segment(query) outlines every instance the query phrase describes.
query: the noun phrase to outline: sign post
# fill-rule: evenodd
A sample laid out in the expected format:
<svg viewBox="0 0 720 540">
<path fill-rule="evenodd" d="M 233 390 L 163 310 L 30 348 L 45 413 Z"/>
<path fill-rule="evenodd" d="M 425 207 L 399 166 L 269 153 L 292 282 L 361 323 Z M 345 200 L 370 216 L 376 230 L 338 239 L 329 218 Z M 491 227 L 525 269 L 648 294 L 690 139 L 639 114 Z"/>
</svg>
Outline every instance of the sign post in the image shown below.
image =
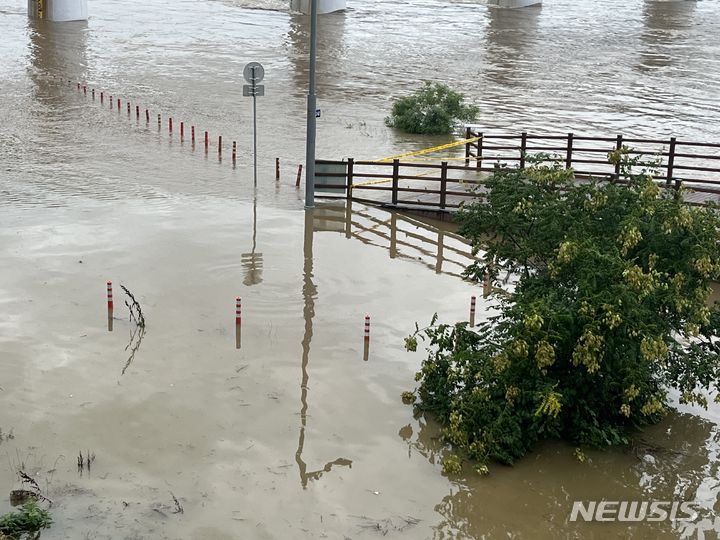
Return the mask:
<svg viewBox="0 0 720 540">
<path fill-rule="evenodd" d="M 316 139 L 316 66 L 317 30 L 318 0 L 311 0 L 310 21 L 311 30 L 310 35 L 309 83 L 309 87 L 307 99 L 307 123 L 306 146 L 306 175 L 305 208 L 314 208 L 315 153 Z"/>
<path fill-rule="evenodd" d="M 254 179 L 254 186 L 257 187 L 257 128 L 256 105 L 256 96 L 264 96 L 264 85 L 259 84 L 264 78 L 264 68 L 259 62 L 250 62 L 245 66 L 243 74 L 245 79 L 249 84 L 243 85 L 243 96 L 247 97 L 251 96 L 253 99 L 253 139 Z"/>
</svg>

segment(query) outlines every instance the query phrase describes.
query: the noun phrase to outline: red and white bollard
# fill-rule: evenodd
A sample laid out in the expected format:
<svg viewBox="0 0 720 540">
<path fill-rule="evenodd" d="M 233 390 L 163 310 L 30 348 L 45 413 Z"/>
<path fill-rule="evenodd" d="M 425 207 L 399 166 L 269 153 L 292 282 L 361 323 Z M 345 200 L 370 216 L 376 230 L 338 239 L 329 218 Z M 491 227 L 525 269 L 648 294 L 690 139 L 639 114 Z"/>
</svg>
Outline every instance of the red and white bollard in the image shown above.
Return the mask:
<svg viewBox="0 0 720 540">
<path fill-rule="evenodd" d="M 117 100 L 117 109 L 119 113 L 121 109 L 121 100 L 119 97 Z"/>
<path fill-rule="evenodd" d="M 476 298 L 475 296 L 471 296 L 470 309 L 470 316 L 469 323 L 470 327 L 474 327 L 475 325 L 476 303 Z"/>
<path fill-rule="evenodd" d="M 206 130 L 204 133 L 204 139 L 205 151 L 207 154 L 209 147 L 209 134 Z"/>
<path fill-rule="evenodd" d="M 114 305 L 113 302 L 112 282 L 108 280 L 107 285 L 107 304 L 108 310 L 113 310 Z"/>
<path fill-rule="evenodd" d="M 107 300 L 108 322 L 108 331 L 113 331 L 113 301 L 112 286 L 112 282 L 108 280 L 107 285 Z"/>
<path fill-rule="evenodd" d="M 218 154 L 219 158 L 222 158 L 222 138 L 221 134 L 218 138 Z"/>
<path fill-rule="evenodd" d="M 111 94 L 109 97 L 109 105 L 112 110 L 113 104 L 113 97 Z"/>
<path fill-rule="evenodd" d="M 139 120 L 140 116 L 140 107 L 136 105 L 136 120 L 140 121 Z"/>
<path fill-rule="evenodd" d="M 236 300 L 236 314 L 235 318 L 236 332 L 236 348 L 239 349 L 241 348 L 241 325 L 242 321 L 241 308 L 241 298 L 238 297 Z"/>
<path fill-rule="evenodd" d="M 237 145 L 236 141 L 233 141 L 232 148 L 232 161 L 234 167 L 236 165 L 237 149 Z"/>
<path fill-rule="evenodd" d="M 104 104 L 104 92 L 101 92 L 100 95 L 100 103 L 103 104 Z"/>
<path fill-rule="evenodd" d="M 150 114 L 148 109 L 146 108 L 145 112 L 146 122 L 148 125 L 150 121 Z"/>
<path fill-rule="evenodd" d="M 487 298 L 490 294 L 492 290 L 492 284 L 490 274 L 488 270 L 486 269 L 484 273 L 483 288 L 483 296 Z"/>
<path fill-rule="evenodd" d="M 161 115 L 159 112 L 157 116 L 158 131 L 160 131 L 161 127 Z"/>
<path fill-rule="evenodd" d="M 91 92 L 92 95 L 92 99 L 95 100 L 95 89 L 93 88 Z"/>
<path fill-rule="evenodd" d="M 369 357 L 370 330 L 370 318 L 369 314 L 365 314 L 364 333 L 364 350 L 363 358 L 366 362 Z"/>
<path fill-rule="evenodd" d="M 131 114 L 131 103 L 129 102 L 127 102 L 127 113 L 129 117 Z"/>
<path fill-rule="evenodd" d="M 183 141 L 184 137 L 184 122 L 181 122 L 180 125 L 180 138 L 181 142 Z"/>
<path fill-rule="evenodd" d="M 194 149 L 195 143 L 195 125 L 191 126 L 191 141 Z"/>
<path fill-rule="evenodd" d="M 172 135 L 173 129 L 173 119 L 169 117 L 168 124 L 169 133 Z"/>
</svg>

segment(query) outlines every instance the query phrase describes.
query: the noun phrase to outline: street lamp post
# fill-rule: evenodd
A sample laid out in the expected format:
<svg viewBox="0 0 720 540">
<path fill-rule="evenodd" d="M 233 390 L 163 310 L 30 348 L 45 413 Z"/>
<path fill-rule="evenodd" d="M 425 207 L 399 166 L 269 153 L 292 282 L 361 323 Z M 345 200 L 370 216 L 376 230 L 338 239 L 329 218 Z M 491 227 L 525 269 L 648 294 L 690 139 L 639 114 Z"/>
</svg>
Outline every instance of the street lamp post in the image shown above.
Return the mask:
<svg viewBox="0 0 720 540">
<path fill-rule="evenodd" d="M 306 176 L 305 207 L 310 208 L 314 207 L 314 191 L 316 124 L 316 89 L 315 91 L 316 67 L 317 29 L 317 6 L 318 0 L 311 0 L 311 7 L 310 52 L 309 75 L 309 88 L 307 102 L 307 129 L 306 152 Z"/>
</svg>

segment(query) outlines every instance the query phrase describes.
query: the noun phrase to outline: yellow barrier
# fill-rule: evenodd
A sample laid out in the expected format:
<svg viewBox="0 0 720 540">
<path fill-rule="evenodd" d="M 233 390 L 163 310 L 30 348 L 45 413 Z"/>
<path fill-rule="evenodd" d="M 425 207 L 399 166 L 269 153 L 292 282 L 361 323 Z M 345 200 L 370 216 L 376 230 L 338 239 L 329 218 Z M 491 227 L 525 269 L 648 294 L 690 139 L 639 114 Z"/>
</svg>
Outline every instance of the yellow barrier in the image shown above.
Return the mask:
<svg viewBox="0 0 720 540">
<path fill-rule="evenodd" d="M 475 142 L 483 138 L 480 136 L 454 142 L 422 150 L 404 153 L 399 155 L 392 156 L 372 161 L 375 163 L 382 163 L 402 158 L 426 154 L 474 142 Z"/>
<path fill-rule="evenodd" d="M 483 138 L 481 136 L 475 137 L 421 150 L 411 152 L 371 161 L 373 163 L 385 163 L 397 159 L 427 154 L 475 142 Z M 482 160 L 482 157 L 452 157 L 450 158 L 422 158 L 407 160 L 403 161 L 410 162 L 433 161 L 443 160 L 441 161 L 464 160 Z M 366 186 L 391 182 L 393 179 L 385 179 L 381 180 L 373 180 L 359 183 L 355 183 L 352 187 Z M 435 171 L 429 171 L 415 176 L 426 176 L 431 174 Z"/>
<path fill-rule="evenodd" d="M 386 179 L 382 180 L 374 180 L 358 183 L 353 183 L 352 188 L 360 186 L 364 186 L 371 185 L 380 184 L 390 182 L 393 180 L 391 179 Z"/>
<path fill-rule="evenodd" d="M 442 161 L 465 161 L 467 160 L 472 161 L 483 160 L 486 158 L 473 156 L 467 157 L 429 157 L 425 158 L 407 159 L 403 161 L 407 163 L 419 162 Z"/>
</svg>

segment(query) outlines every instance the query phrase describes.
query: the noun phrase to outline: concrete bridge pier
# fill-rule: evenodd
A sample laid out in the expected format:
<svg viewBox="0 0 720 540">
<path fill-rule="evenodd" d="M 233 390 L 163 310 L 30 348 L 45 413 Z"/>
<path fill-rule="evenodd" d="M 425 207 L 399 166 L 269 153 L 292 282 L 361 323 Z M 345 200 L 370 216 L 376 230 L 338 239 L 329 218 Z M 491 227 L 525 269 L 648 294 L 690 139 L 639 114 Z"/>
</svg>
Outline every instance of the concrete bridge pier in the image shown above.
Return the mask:
<svg viewBox="0 0 720 540">
<path fill-rule="evenodd" d="M 347 7 L 347 0 L 318 0 L 318 14 L 325 14 L 345 10 Z M 306 14 L 310 14 L 311 4 L 311 0 L 291 0 L 291 9 L 294 11 L 298 11 Z"/>
<path fill-rule="evenodd" d="M 28 14 L 30 18 L 60 22 L 67 21 L 80 21 L 88 19 L 88 11 L 87 0 L 28 0 Z"/>
</svg>

